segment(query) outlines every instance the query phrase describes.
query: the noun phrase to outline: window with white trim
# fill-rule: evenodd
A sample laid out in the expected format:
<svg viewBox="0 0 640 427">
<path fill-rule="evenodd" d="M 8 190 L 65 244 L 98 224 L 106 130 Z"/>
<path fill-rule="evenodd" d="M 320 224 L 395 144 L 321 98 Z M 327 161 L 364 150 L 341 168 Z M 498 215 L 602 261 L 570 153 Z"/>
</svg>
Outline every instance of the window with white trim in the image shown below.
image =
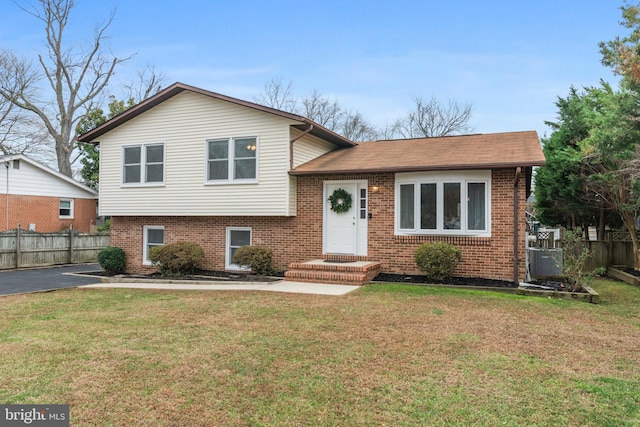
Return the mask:
<svg viewBox="0 0 640 427">
<path fill-rule="evenodd" d="M 211 183 L 222 182 L 244 182 L 257 180 L 257 162 L 258 142 L 257 137 L 243 137 L 241 138 L 234 138 L 214 139 L 206 141 L 207 149 L 206 181 Z"/>
<path fill-rule="evenodd" d="M 123 160 L 122 183 L 126 185 L 144 184 L 147 185 L 160 185 L 164 183 L 164 143 L 155 143 L 153 144 L 147 144 L 123 146 Z"/>
<path fill-rule="evenodd" d="M 232 262 L 234 254 L 239 247 L 251 245 L 251 228 L 243 227 L 239 228 L 227 227 L 226 246 L 226 269 L 245 269 L 245 268 Z"/>
<path fill-rule="evenodd" d="M 73 218 L 73 199 L 60 199 L 59 202 L 59 217 L 62 218 Z"/>
<path fill-rule="evenodd" d="M 428 234 L 490 236 L 490 171 L 454 172 L 402 173 L 396 175 L 396 234 Z"/>
<path fill-rule="evenodd" d="M 152 248 L 158 246 L 164 246 L 164 226 L 144 226 L 143 229 L 144 236 L 143 237 L 143 265 L 151 265 L 151 261 L 149 259 L 149 253 Z"/>
</svg>

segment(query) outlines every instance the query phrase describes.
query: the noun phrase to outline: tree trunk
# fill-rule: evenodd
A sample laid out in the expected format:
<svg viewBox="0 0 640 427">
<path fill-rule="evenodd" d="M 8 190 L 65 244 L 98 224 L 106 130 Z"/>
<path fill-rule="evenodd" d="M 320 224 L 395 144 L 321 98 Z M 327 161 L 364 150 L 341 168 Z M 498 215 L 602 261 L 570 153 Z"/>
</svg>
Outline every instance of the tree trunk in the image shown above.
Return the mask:
<svg viewBox="0 0 640 427">
<path fill-rule="evenodd" d="M 58 167 L 58 171 L 62 174 L 72 178 L 72 171 L 70 159 L 70 154 L 66 144 L 63 142 L 58 142 L 56 139 L 56 151 Z"/>
<path fill-rule="evenodd" d="M 605 222 L 605 210 L 601 206 L 600 211 L 599 220 L 599 224 L 597 233 L 598 235 L 597 239 L 601 241 L 604 241 L 606 237 L 605 236 L 606 227 Z"/>
<path fill-rule="evenodd" d="M 636 218 L 634 214 L 627 212 L 622 216 L 623 222 L 628 232 L 630 233 L 632 242 L 634 257 L 634 269 L 640 270 L 640 243 L 638 239 L 638 230 L 636 226 Z"/>
</svg>

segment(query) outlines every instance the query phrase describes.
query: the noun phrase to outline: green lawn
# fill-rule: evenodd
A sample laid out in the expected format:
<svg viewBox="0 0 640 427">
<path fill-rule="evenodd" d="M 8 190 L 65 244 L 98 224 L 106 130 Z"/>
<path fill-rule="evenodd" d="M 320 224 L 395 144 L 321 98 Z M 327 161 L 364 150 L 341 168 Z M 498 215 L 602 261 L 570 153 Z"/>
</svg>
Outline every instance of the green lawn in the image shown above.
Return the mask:
<svg viewBox="0 0 640 427">
<path fill-rule="evenodd" d="M 604 300 L 600 305 L 497 293 L 401 285 L 371 285 L 343 297 L 230 291 L 71 290 L 0 298 L 0 403 L 70 403 L 72 425 L 161 425 L 194 426 L 247 425 L 320 426 L 352 425 L 391 426 L 443 425 L 640 426 L 640 289 L 617 282 L 596 279 L 593 286 Z"/>
</svg>

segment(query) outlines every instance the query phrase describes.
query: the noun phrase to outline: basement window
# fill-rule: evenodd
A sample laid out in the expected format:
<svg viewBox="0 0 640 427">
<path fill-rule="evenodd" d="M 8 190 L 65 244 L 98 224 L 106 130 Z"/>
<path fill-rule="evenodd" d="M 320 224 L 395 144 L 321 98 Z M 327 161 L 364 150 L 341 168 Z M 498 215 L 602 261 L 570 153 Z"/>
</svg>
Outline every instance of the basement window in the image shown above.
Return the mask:
<svg viewBox="0 0 640 427">
<path fill-rule="evenodd" d="M 226 245 L 226 269 L 235 270 L 246 270 L 246 268 L 232 262 L 234 254 L 239 247 L 251 245 L 251 228 L 234 228 L 231 227 L 227 228 Z"/>
</svg>

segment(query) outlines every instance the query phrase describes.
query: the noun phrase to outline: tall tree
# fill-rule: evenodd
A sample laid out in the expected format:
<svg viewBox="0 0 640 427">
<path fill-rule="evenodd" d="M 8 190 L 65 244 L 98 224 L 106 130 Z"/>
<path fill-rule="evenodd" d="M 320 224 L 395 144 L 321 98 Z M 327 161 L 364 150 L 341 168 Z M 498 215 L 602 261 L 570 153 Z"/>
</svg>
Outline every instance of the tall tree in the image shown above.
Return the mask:
<svg viewBox="0 0 640 427">
<path fill-rule="evenodd" d="M 640 157 L 638 123 L 640 123 L 640 112 L 637 108 L 640 104 L 640 4 L 626 4 L 621 7 L 622 15 L 621 25 L 631 32 L 625 36 L 599 43 L 603 64 L 610 67 L 617 74 L 623 76 L 622 86 L 624 90 L 619 93 L 613 93 L 609 88 L 605 87 L 595 94 L 603 105 L 601 119 L 594 125 L 595 129 L 591 138 L 587 158 L 590 166 L 595 170 L 597 179 L 591 184 L 597 189 L 608 193 L 606 196 L 609 202 L 619 206 L 624 225 L 631 234 L 635 257 L 635 268 L 640 270 L 640 249 L 638 233 L 640 194 L 640 177 L 635 167 L 640 163 Z"/>
<path fill-rule="evenodd" d="M 404 138 L 437 137 L 471 133 L 473 130 L 469 123 L 472 116 L 472 107 L 470 104 L 460 105 L 454 100 L 449 100 L 447 104 L 443 104 L 434 97 L 426 101 L 421 97 L 416 96 L 414 99 L 415 108 L 404 117 L 397 120 L 392 127 L 393 133 Z"/>
<path fill-rule="evenodd" d="M 125 60 L 106 53 L 104 48 L 105 34 L 113 19 L 113 13 L 105 23 L 96 27 L 93 37 L 87 46 L 66 46 L 64 33 L 75 4 L 74 0 L 39 0 L 34 4 L 25 1 L 21 9 L 44 24 L 46 53 L 38 55 L 38 67 L 34 67 L 28 60 L 18 57 L 12 52 L 5 50 L 0 53 L 6 60 L 0 64 L 8 63 L 9 67 L 3 66 L 0 70 L 0 96 L 17 107 L 34 114 L 42 123 L 55 143 L 55 149 L 59 171 L 68 176 L 72 175 L 72 155 L 76 148 L 75 131 L 78 122 L 85 113 L 92 110 L 112 76 L 117 65 Z"/>
<path fill-rule="evenodd" d="M 589 95 L 572 87 L 567 98 L 558 98 L 556 105 L 558 109 L 558 118 L 556 122 L 546 122 L 553 130 L 551 136 L 543 140 L 543 149 L 547 163 L 542 167 L 537 168 L 535 179 L 536 213 L 541 222 L 551 225 L 559 225 L 572 229 L 579 226 L 585 229 L 594 224 L 598 231 L 598 239 L 604 239 L 604 226 L 618 223 L 611 214 L 610 209 L 605 208 L 603 201 L 594 193 L 587 189 L 587 172 L 582 162 L 583 154 L 580 144 L 590 135 L 590 127 L 594 114 L 585 100 Z"/>
<path fill-rule="evenodd" d="M 0 152 L 4 154 L 22 154 L 35 155 L 35 157 L 43 157 L 41 152 L 46 142 L 41 127 L 27 111 L 19 108 L 8 98 L 0 96 Z M 19 91 L 29 91 L 35 79 L 34 75 L 28 71 L 29 65 L 18 61 L 16 57 L 7 51 L 0 51 L 0 70 L 6 70 L 6 73 L 0 73 L 0 87 L 9 87 L 12 92 Z"/>
<path fill-rule="evenodd" d="M 638 233 L 638 220 L 640 213 L 640 182 L 629 166 L 640 140 L 640 113 L 638 109 L 640 105 L 640 97 L 638 93 L 628 89 L 623 81 L 620 91 L 614 91 L 609 85 L 605 84 L 598 88 L 590 88 L 590 96 L 587 100 L 591 109 L 596 113 L 591 121 L 589 137 L 582 142 L 583 164 L 587 172 L 587 188 L 595 194 L 608 207 L 618 213 L 632 240 L 635 259 L 635 268 L 640 270 L 640 243 Z"/>
<path fill-rule="evenodd" d="M 621 25 L 631 30 L 630 34 L 623 37 L 617 36 L 613 40 L 599 43 L 600 51 L 602 55 L 601 61 L 603 65 L 610 67 L 617 74 L 626 77 L 632 84 L 636 84 L 640 83 L 640 6 L 627 4 L 621 7 L 622 17 Z"/>
</svg>

